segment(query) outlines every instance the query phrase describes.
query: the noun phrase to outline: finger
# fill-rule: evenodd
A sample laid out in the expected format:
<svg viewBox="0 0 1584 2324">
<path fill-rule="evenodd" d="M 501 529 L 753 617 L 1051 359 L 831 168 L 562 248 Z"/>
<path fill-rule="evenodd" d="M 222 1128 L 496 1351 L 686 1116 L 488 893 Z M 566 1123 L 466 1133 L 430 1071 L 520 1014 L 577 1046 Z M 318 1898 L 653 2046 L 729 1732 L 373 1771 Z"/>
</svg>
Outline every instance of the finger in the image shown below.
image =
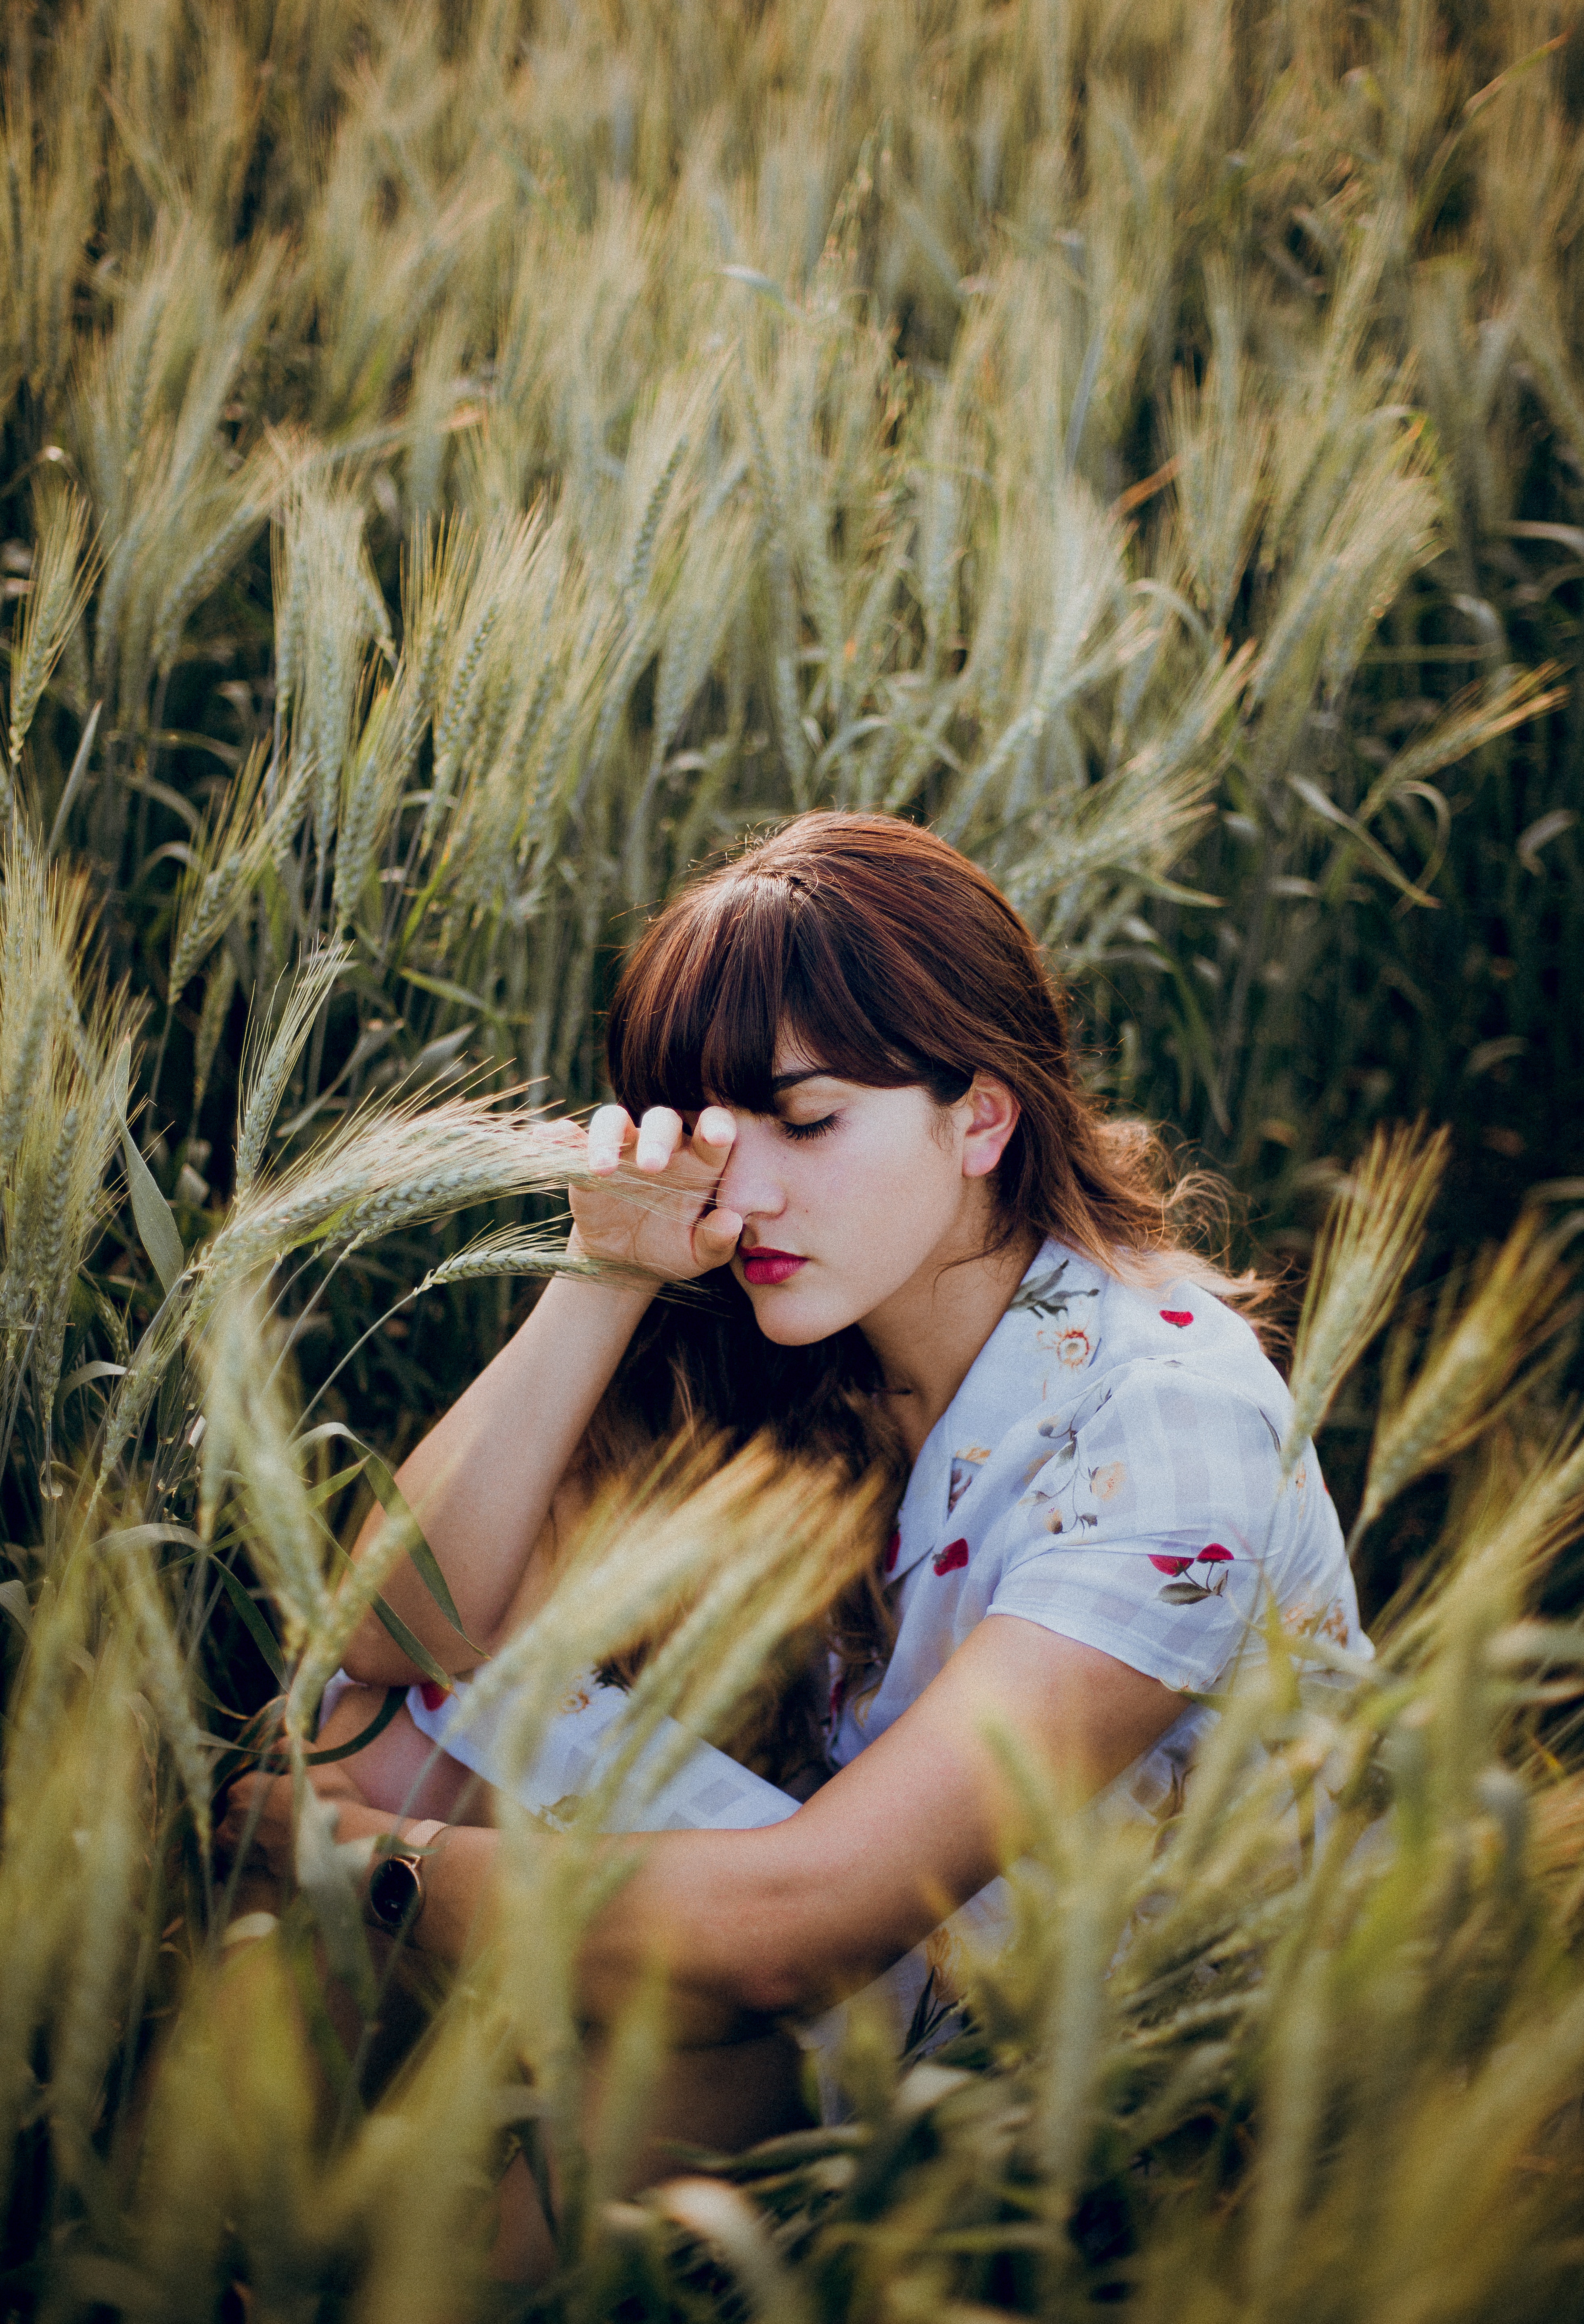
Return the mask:
<svg viewBox="0 0 1584 2324">
<path fill-rule="evenodd" d="M 724 1266 L 732 1256 L 744 1227 L 744 1220 L 734 1212 L 718 1208 L 711 1211 L 699 1220 L 694 1231 L 695 1257 L 708 1267 Z"/>
<path fill-rule="evenodd" d="M 619 1167 L 624 1146 L 636 1132 L 625 1108 L 611 1103 L 598 1108 L 590 1120 L 588 1134 L 588 1159 L 589 1167 L 597 1175 L 609 1175 Z"/>
<path fill-rule="evenodd" d="M 224 1812 L 218 1828 L 223 1832 L 228 1830 L 234 1833 L 240 1830 L 247 1816 L 254 1791 L 259 1780 L 255 1774 L 245 1773 L 236 1775 L 227 1786 L 224 1797 Z"/>
<path fill-rule="evenodd" d="M 655 1107 L 644 1111 L 638 1132 L 635 1159 L 638 1169 L 652 1173 L 661 1173 L 667 1167 L 676 1153 L 684 1135 L 683 1124 L 680 1114 L 669 1107 Z"/>
<path fill-rule="evenodd" d="M 709 1168 L 718 1171 L 723 1168 L 736 1137 L 736 1117 L 723 1106 L 709 1106 L 699 1115 L 692 1135 L 692 1147 L 695 1157 Z"/>
</svg>

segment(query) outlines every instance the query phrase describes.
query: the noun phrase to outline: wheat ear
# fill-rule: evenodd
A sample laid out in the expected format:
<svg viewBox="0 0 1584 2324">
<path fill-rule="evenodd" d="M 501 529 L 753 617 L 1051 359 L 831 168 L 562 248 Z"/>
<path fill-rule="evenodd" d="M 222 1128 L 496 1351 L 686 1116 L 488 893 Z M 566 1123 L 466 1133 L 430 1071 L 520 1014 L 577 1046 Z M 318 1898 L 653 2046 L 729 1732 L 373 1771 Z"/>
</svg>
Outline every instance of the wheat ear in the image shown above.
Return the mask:
<svg viewBox="0 0 1584 2324">
<path fill-rule="evenodd" d="M 1355 1536 L 1362 1534 L 1392 1499 L 1417 1477 L 1450 1459 L 1480 1434 L 1511 1397 L 1523 1364 L 1578 1312 L 1555 1234 L 1546 1232 L 1537 1211 L 1523 1216 L 1454 1321 L 1433 1339 L 1413 1385 L 1378 1423 Z"/>
<path fill-rule="evenodd" d="M 1428 1136 L 1418 1125 L 1377 1131 L 1357 1168 L 1339 1189 L 1321 1231 L 1301 1314 L 1290 1383 L 1292 1408 L 1282 1449 L 1282 1475 L 1290 1476 L 1327 1412 L 1341 1382 L 1388 1316 L 1422 1240 L 1425 1222 L 1444 1167 L 1449 1139 L 1444 1129 Z"/>
<path fill-rule="evenodd" d="M 74 492 L 58 491 L 44 501 L 20 639 L 14 656 L 8 741 L 11 765 L 14 774 L 34 714 L 66 641 L 81 615 L 97 573 L 97 556 L 84 553 L 88 535 L 89 513 L 87 503 Z"/>
</svg>

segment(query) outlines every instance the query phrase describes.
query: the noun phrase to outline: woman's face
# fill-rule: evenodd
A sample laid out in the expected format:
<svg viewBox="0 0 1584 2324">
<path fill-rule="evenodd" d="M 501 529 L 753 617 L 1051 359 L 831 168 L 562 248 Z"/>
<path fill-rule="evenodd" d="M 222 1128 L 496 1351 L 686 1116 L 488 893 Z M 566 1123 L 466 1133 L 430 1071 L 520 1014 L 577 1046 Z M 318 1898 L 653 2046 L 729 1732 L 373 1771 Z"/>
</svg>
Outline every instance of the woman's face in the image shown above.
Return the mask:
<svg viewBox="0 0 1584 2324">
<path fill-rule="evenodd" d="M 879 1088 L 838 1078 L 785 1042 L 775 1058 L 776 1111 L 769 1116 L 732 1109 L 737 1133 L 715 1199 L 745 1221 L 731 1269 L 746 1288 L 764 1336 L 780 1344 L 804 1345 L 872 1317 L 892 1302 L 931 1287 L 943 1266 L 982 1249 L 992 1205 L 988 1181 L 1017 1120 L 1017 1103 L 1000 1084 L 982 1077 L 952 1106 L 941 1106 L 922 1087 Z"/>
</svg>

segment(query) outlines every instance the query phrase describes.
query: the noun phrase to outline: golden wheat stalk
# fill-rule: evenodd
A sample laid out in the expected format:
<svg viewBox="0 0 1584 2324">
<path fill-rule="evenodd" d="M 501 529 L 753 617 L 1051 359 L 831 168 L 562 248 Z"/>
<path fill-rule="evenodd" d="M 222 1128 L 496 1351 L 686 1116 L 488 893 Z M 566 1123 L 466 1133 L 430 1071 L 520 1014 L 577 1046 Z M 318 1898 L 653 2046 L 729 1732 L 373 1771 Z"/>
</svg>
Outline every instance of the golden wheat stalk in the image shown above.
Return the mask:
<svg viewBox="0 0 1584 2324">
<path fill-rule="evenodd" d="M 1361 1161 L 1336 1194 L 1319 1239 L 1300 1322 L 1289 1386 L 1293 1406 L 1282 1445 L 1282 1475 L 1291 1476 L 1348 1371 L 1387 1319 L 1417 1255 L 1449 1148 L 1446 1131 L 1399 1127 L 1377 1131 Z"/>
<path fill-rule="evenodd" d="M 87 503 L 74 491 L 58 486 L 42 495 L 37 536 L 20 635 L 12 658 L 8 741 L 11 777 L 14 779 L 28 732 L 42 696 L 69 638 L 79 621 L 97 577 L 97 552 L 86 552 L 91 519 Z"/>
<path fill-rule="evenodd" d="M 272 852 L 273 829 L 264 808 L 262 788 L 266 761 L 265 746 L 261 740 L 248 754 L 217 812 L 212 812 L 198 836 L 178 891 L 176 927 L 171 955 L 169 991 L 172 1000 L 180 995 L 238 911 L 249 902 Z"/>
<path fill-rule="evenodd" d="M 1392 1499 L 1425 1470 L 1446 1463 L 1487 1429 L 1522 1384 L 1517 1378 L 1525 1362 L 1556 1336 L 1579 1310 L 1570 1275 L 1562 1261 L 1563 1244 L 1535 1211 L 1525 1212 L 1494 1259 L 1479 1273 L 1473 1295 L 1456 1315 L 1435 1330 L 1411 1387 L 1380 1416 L 1354 1536 L 1360 1536 Z"/>
</svg>

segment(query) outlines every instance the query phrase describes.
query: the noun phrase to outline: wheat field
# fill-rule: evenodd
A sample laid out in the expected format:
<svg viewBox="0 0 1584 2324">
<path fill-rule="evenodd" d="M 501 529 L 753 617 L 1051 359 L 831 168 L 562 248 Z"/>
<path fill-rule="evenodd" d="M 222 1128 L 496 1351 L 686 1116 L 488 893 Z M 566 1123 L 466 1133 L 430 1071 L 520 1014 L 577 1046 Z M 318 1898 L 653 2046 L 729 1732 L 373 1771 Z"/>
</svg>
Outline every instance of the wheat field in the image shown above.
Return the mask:
<svg viewBox="0 0 1584 2324">
<path fill-rule="evenodd" d="M 958 2324 L 1122 2306 L 1145 2324 L 1517 2324 L 1584 2311 L 1583 1438 L 1573 1403 L 1584 924 L 1576 639 L 1584 565 L 1584 13 L 1568 0 L 130 0 L 18 5 L 5 20 L 0 291 L 6 699 L 0 773 L 0 1433 L 5 1784 L 0 1844 L 0 2318 L 450 2323 L 501 2317 Z M 628 2192 L 657 2036 L 639 2007 L 590 2113 L 570 1968 L 603 1877 L 586 1830 L 547 1858 L 506 1832 L 504 1933 L 442 1994 L 407 2056 L 376 2074 L 381 1987 L 330 1831 L 304 1816 L 295 1899 L 272 1926 L 243 1922 L 212 1844 L 215 1799 L 267 1702 L 291 1758 L 379 1575 L 339 1550 L 422 1423 L 486 1358 L 561 1251 L 564 1167 L 538 1121 L 599 1094 L 599 1015 L 625 943 L 691 865 L 796 809 L 829 803 L 925 819 L 986 864 L 1074 982 L 1096 1088 L 1172 1126 L 1234 1185 L 1246 1245 L 1308 1277 L 1290 1372 L 1351 1523 L 1379 1659 L 1292 1638 L 1237 1692 L 1160 1848 L 1094 1831 L 1018 1767 L 1040 1843 L 1015 1870 L 1019 1933 L 1001 1959 L 965 1962 L 973 2030 L 925 2063 L 899 2062 L 859 2013 L 845 2064 L 852 2118 Z M 747 1470 L 606 1531 L 523 1646 L 528 1704 L 643 1630 L 659 1523 L 696 1647 L 641 1704 L 729 1722 L 720 1647 L 752 1604 L 767 1639 L 805 1612 L 811 1517 L 773 1478 Z M 487 2280 L 489 2190 L 519 2149 L 554 2191 L 555 2277 L 531 2293 Z"/>
</svg>

